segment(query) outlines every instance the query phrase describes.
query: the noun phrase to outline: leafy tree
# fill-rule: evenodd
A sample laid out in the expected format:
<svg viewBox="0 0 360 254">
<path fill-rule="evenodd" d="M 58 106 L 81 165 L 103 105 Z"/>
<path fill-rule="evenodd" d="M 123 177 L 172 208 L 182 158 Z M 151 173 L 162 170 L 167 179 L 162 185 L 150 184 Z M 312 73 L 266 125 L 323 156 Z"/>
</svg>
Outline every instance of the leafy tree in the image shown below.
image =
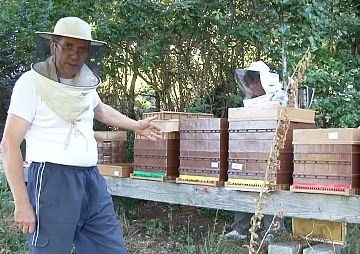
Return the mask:
<svg viewBox="0 0 360 254">
<path fill-rule="evenodd" d="M 300 84 L 317 88 L 314 106 L 318 127 L 358 127 L 359 120 L 359 7 L 354 0 L 315 1 L 299 0 L 244 1 L 234 0 L 229 1 L 217 0 L 158 1 L 133 0 L 111 1 L 27 1 L 1 0 L 4 7 L 1 13 L 1 37 L 0 42 L 1 66 L 1 119 L 5 118 L 11 87 L 18 76 L 30 67 L 35 41 L 34 30 L 50 31 L 57 20 L 65 16 L 78 16 L 90 22 L 94 28 L 93 36 L 108 42 L 102 78 L 103 84 L 99 91 L 103 100 L 131 117 L 139 118 L 143 112 L 153 110 L 200 111 L 214 114 L 220 117 L 227 117 L 227 108 L 242 106 L 242 97 L 233 77 L 234 69 L 246 67 L 254 60 L 263 60 L 287 82 L 287 78 L 293 74 L 295 67 L 307 49 L 311 48 L 312 58 L 309 68 Z"/>
</svg>

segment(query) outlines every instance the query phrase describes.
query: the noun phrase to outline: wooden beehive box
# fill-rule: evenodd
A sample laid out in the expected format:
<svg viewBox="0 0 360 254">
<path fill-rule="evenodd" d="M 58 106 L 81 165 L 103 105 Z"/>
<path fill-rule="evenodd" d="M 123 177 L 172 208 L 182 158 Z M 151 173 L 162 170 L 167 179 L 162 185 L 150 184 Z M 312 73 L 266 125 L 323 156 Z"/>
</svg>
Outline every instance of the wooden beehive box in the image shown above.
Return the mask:
<svg viewBox="0 0 360 254">
<path fill-rule="evenodd" d="M 294 133 L 294 138 L 293 142 L 294 148 L 294 164 L 293 185 L 291 190 L 297 192 L 306 192 L 345 195 L 351 195 L 359 193 L 360 187 L 360 130 L 348 128 L 331 128 L 329 129 L 297 130 Z"/>
<path fill-rule="evenodd" d="M 199 119 L 181 120 L 180 125 L 180 162 L 179 171 L 180 177 L 176 180 L 180 184 L 185 175 L 188 176 L 186 182 L 188 183 L 192 183 L 191 179 L 197 179 L 194 183 L 199 184 L 204 183 L 208 184 L 209 181 L 204 182 L 198 181 L 200 177 L 208 177 L 205 179 L 213 178 L 213 183 L 216 185 L 220 185 L 227 180 L 227 164 L 228 142 L 228 123 L 226 118 L 214 118 L 210 119 Z"/>
<path fill-rule="evenodd" d="M 130 177 L 130 175 L 133 171 L 133 164 L 131 163 L 119 163 L 117 164 L 99 164 L 97 165 L 99 169 L 100 174 L 106 176 L 110 176 L 124 178 Z"/>
<path fill-rule="evenodd" d="M 137 134 L 134 141 L 134 175 L 130 177 L 139 179 L 160 181 L 169 180 L 174 180 L 179 174 L 178 170 L 179 164 L 179 152 L 180 140 L 179 127 L 180 121 L 178 118 L 172 119 L 163 119 L 173 115 L 168 112 L 161 112 L 165 115 L 159 120 L 155 120 L 152 122 L 161 129 L 161 139 L 154 141 L 149 140 Z M 158 177 L 160 173 L 163 177 Z M 151 175 L 157 176 L 152 178 Z M 147 118 L 147 115 L 143 116 Z M 140 173 L 137 176 L 136 173 Z"/>
<path fill-rule="evenodd" d="M 289 120 L 293 122 L 309 123 L 314 124 L 315 112 L 312 110 L 296 108 L 292 108 L 280 106 L 268 106 L 266 107 L 250 107 L 228 108 L 228 121 L 236 121 L 259 120 L 275 120 L 279 119 L 282 110 L 286 109 Z"/>
<path fill-rule="evenodd" d="M 278 159 L 280 163 L 276 172 L 271 172 L 270 179 L 272 188 L 279 189 L 289 189 L 292 183 L 293 165 L 293 149 L 292 144 L 293 134 L 293 130 L 301 128 L 302 129 L 314 128 L 314 112 L 310 110 L 280 107 L 256 107 L 252 108 L 229 108 L 229 150 L 228 159 L 229 163 L 228 174 L 228 181 L 225 185 L 229 187 L 243 189 L 245 188 L 254 189 L 258 188 L 258 181 L 264 180 L 271 150 L 278 123 L 281 116 L 281 110 L 286 111 L 290 122 L 289 129 L 286 136 L 284 148 L 280 152 Z M 254 180 L 254 186 L 251 186 L 251 180 Z"/>
<path fill-rule="evenodd" d="M 126 155 L 127 135 L 127 131 L 97 131 L 93 134 L 97 142 L 98 152 L 98 164 L 105 164 L 126 163 Z"/>
<path fill-rule="evenodd" d="M 161 173 L 165 174 L 167 179 L 173 180 L 179 175 L 178 171 L 179 163 L 179 153 L 180 139 L 161 139 L 156 141 L 152 141 L 144 139 L 134 139 L 134 168 L 136 171 L 140 171 L 156 173 Z"/>
</svg>

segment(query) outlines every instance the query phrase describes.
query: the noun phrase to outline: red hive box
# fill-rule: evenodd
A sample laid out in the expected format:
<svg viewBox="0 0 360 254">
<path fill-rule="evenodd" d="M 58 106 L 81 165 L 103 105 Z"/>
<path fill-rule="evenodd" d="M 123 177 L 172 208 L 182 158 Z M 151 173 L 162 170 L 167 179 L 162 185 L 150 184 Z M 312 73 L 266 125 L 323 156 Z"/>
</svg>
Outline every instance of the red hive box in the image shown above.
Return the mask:
<svg viewBox="0 0 360 254">
<path fill-rule="evenodd" d="M 227 164 L 228 142 L 228 123 L 226 118 L 213 118 L 211 119 L 203 119 L 181 120 L 180 125 L 180 162 L 179 171 L 180 175 L 210 177 L 216 178 L 221 182 L 227 181 Z"/>
<path fill-rule="evenodd" d="M 179 175 L 178 171 L 179 163 L 179 149 L 180 143 L 179 134 L 175 135 L 171 134 L 167 135 L 163 133 L 163 138 L 156 141 L 152 141 L 145 139 L 135 139 L 134 142 L 134 165 L 133 163 L 134 170 L 141 171 L 149 172 L 162 173 L 166 174 L 166 179 L 175 179 Z"/>
<path fill-rule="evenodd" d="M 345 195 L 350 195 L 359 193 L 360 183 L 360 129 L 334 128 L 331 129 L 298 130 L 294 132 L 294 138 L 293 142 L 294 148 L 294 170 L 292 191 Z"/>
<path fill-rule="evenodd" d="M 267 168 L 272 145 L 280 115 L 280 107 L 263 108 L 258 107 L 254 108 L 243 108 L 229 109 L 229 153 L 228 160 L 229 162 L 228 175 L 229 182 L 225 185 L 233 187 L 232 182 L 236 182 L 242 185 L 241 180 L 249 184 L 248 180 L 263 181 L 265 177 L 265 173 Z M 270 181 L 275 189 L 289 189 L 292 183 L 293 165 L 293 151 L 292 142 L 294 129 L 314 128 L 314 115 L 313 111 L 300 109 L 284 108 L 287 112 L 290 121 L 290 125 L 287 133 L 284 147 L 280 152 L 278 159 L 280 164 L 276 172 L 271 172 Z M 251 185 L 252 184 L 241 187 L 257 188 L 257 184 Z"/>
</svg>

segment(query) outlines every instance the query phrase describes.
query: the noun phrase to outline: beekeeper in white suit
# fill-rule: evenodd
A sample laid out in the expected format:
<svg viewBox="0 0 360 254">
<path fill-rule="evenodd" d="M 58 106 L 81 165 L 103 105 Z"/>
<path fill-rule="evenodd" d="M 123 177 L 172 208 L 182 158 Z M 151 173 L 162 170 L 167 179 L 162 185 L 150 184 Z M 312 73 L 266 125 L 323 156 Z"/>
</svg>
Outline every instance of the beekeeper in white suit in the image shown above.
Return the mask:
<svg viewBox="0 0 360 254">
<path fill-rule="evenodd" d="M 288 97 L 285 91 L 281 89 L 281 84 L 279 81 L 279 75 L 275 73 L 270 72 L 270 68 L 262 61 L 255 61 L 246 69 L 235 69 L 235 79 L 242 91 L 244 92 L 245 96 L 243 100 L 244 107 L 265 107 L 279 105 L 287 106 L 288 102 Z M 234 221 L 231 226 L 232 230 L 224 236 L 227 238 L 237 238 L 241 240 L 246 240 L 249 236 L 250 221 L 252 216 L 252 213 L 239 212 L 235 212 L 235 216 Z M 265 215 L 263 221 L 264 229 L 268 229 L 272 225 L 273 215 Z M 284 222 L 282 218 L 276 218 L 275 221 L 281 232 L 285 230 Z M 274 231 L 270 229 L 270 233 L 267 236 L 267 240 L 271 240 L 273 236 Z"/>
</svg>

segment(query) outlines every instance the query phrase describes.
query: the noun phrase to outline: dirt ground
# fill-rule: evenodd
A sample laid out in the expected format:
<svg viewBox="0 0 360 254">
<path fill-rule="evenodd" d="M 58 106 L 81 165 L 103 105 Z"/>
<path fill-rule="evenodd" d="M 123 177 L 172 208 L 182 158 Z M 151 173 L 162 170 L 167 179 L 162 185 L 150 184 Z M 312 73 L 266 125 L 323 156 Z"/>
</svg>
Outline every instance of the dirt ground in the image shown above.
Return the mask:
<svg viewBox="0 0 360 254">
<path fill-rule="evenodd" d="M 137 212 L 132 219 L 128 219 L 123 225 L 124 236 L 128 249 L 129 254 L 182 253 L 200 253 L 200 246 L 204 245 L 204 239 L 206 239 L 214 244 L 219 236 L 229 231 L 233 216 L 231 212 L 223 212 L 218 213 L 214 210 L 185 206 L 173 205 L 162 203 L 147 201 L 142 201 L 136 204 L 137 208 Z M 218 253 L 223 253 L 224 248 L 228 249 L 227 254 L 237 254 L 248 253 L 248 249 L 242 246 L 247 242 L 232 240 L 223 240 Z M 217 254 L 215 250 L 205 252 L 205 254 Z"/>
</svg>

